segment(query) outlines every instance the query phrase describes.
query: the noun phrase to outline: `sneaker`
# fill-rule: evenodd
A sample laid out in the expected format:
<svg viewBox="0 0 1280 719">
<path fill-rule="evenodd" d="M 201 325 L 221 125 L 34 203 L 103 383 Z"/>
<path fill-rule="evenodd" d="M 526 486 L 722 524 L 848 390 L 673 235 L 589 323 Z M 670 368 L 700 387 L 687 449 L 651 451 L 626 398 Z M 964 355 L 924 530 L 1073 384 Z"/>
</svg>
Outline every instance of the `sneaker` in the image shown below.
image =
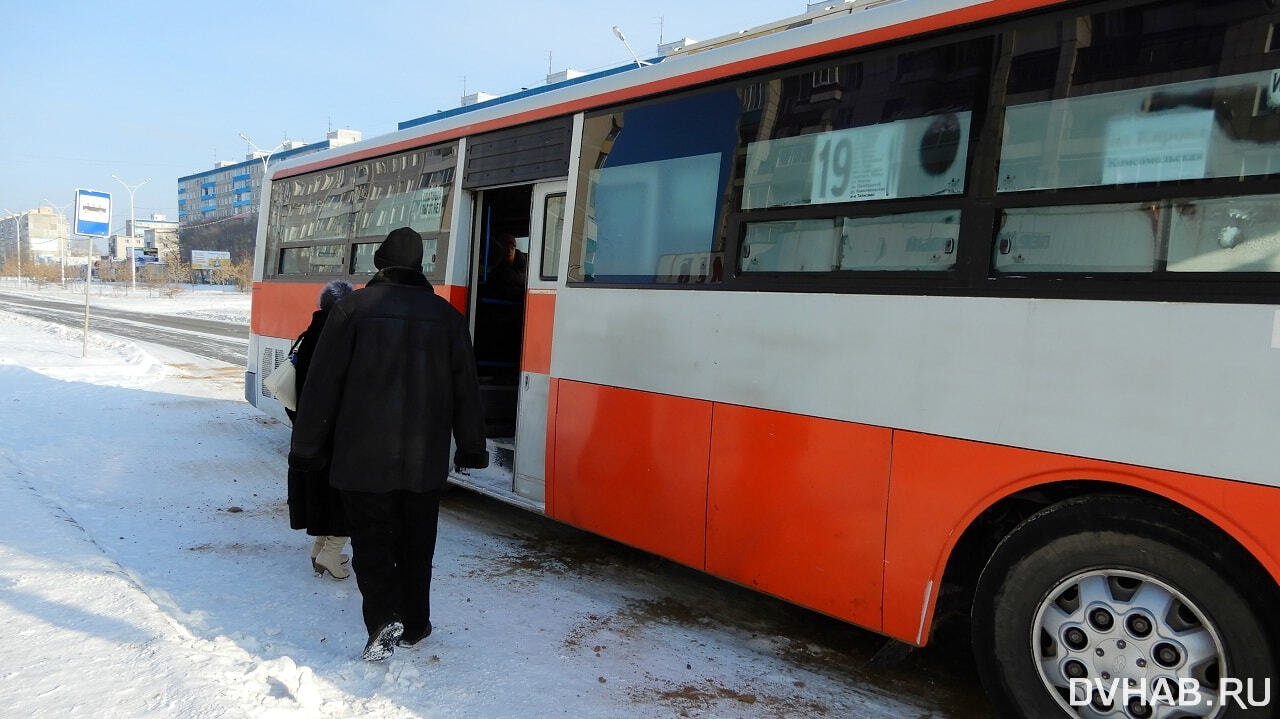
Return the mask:
<svg viewBox="0 0 1280 719">
<path fill-rule="evenodd" d="M 432 626 L 428 620 L 425 630 L 416 636 L 410 636 L 406 635 L 401 637 L 396 644 L 401 647 L 412 647 L 430 635 L 432 631 Z"/>
<path fill-rule="evenodd" d="M 363 659 L 371 662 L 384 661 L 392 656 L 394 646 L 401 637 L 404 629 L 403 625 L 400 621 L 396 620 L 385 624 L 369 638 L 362 655 Z"/>
</svg>

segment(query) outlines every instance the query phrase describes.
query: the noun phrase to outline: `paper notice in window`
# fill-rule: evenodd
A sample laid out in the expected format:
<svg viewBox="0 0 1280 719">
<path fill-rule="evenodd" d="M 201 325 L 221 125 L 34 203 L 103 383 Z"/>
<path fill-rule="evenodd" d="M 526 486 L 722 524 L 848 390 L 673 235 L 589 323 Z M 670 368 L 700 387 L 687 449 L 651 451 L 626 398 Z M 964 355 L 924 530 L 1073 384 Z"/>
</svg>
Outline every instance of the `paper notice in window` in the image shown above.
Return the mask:
<svg viewBox="0 0 1280 719">
<path fill-rule="evenodd" d="M 1205 176 L 1207 154 L 1214 118 L 1214 110 L 1167 110 L 1114 119 L 1107 125 L 1103 163 L 1103 184 L 1122 184 L 1166 181 L 1201 178 Z"/>
</svg>

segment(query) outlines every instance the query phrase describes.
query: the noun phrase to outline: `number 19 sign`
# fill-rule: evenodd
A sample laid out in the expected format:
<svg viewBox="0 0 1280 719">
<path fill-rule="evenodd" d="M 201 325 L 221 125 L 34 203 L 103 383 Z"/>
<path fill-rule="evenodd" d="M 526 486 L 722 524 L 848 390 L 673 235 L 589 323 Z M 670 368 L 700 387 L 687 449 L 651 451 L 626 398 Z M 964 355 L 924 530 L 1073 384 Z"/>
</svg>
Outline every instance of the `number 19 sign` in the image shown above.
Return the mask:
<svg viewBox="0 0 1280 719">
<path fill-rule="evenodd" d="M 78 189 L 76 193 L 74 234 L 103 237 L 109 236 L 109 232 L 111 212 L 111 197 L 109 193 L 82 189 Z"/>
</svg>

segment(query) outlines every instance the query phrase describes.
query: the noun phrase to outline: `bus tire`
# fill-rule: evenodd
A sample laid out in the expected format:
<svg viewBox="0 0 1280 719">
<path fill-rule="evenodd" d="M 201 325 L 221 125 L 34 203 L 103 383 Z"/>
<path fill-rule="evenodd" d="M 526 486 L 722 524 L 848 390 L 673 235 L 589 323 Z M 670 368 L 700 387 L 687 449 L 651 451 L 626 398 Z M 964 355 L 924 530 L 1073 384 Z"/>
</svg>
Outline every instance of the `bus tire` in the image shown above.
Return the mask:
<svg viewBox="0 0 1280 719">
<path fill-rule="evenodd" d="M 1158 696 L 1162 676 L 1174 681 L 1196 679 L 1212 704 L 1173 712 L 1177 717 L 1275 717 L 1280 698 L 1270 694 L 1270 706 L 1257 706 L 1276 673 L 1272 623 L 1263 619 L 1264 597 L 1275 597 L 1273 581 L 1247 575 L 1239 556 L 1220 535 L 1212 537 L 1200 518 L 1139 497 L 1109 496 L 1067 500 L 1046 508 L 1027 519 L 1000 542 L 978 579 L 972 611 L 973 644 L 982 682 L 1001 714 L 1008 717 L 1109 717 L 1141 719 L 1171 714 L 1132 702 L 1119 694 L 1110 702 L 1091 692 L 1097 706 L 1072 706 L 1069 690 L 1072 678 L 1088 680 L 1089 686 L 1110 689 L 1130 679 L 1130 687 Z M 1223 707 L 1219 692 L 1223 679 L 1254 680 Z M 1175 698 L 1194 699 L 1190 693 L 1180 695 L 1175 682 L 1167 690 Z M 1252 605 L 1240 592 L 1254 582 L 1247 595 L 1260 604 Z M 1077 685 L 1077 700 L 1087 695 L 1084 687 Z"/>
</svg>

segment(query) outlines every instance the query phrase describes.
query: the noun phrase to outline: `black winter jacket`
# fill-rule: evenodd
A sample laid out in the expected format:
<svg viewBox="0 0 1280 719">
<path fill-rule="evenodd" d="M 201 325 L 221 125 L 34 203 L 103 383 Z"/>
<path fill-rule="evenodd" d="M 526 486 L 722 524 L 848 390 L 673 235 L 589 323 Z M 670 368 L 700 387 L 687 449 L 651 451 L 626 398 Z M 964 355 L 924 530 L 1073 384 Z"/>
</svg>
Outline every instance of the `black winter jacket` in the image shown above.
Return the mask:
<svg viewBox="0 0 1280 719">
<path fill-rule="evenodd" d="M 330 484 L 337 489 L 370 492 L 401 490 L 420 492 L 441 489 L 448 475 L 451 430 L 458 446 L 456 465 L 480 467 L 487 465 L 483 414 L 472 346 L 464 316 L 435 293 L 422 272 L 404 267 L 389 267 L 379 272 L 366 286 L 334 305 L 311 361 L 293 430 L 290 463 L 295 468 L 309 469 L 324 464 L 326 444 L 331 442 Z"/>
</svg>

